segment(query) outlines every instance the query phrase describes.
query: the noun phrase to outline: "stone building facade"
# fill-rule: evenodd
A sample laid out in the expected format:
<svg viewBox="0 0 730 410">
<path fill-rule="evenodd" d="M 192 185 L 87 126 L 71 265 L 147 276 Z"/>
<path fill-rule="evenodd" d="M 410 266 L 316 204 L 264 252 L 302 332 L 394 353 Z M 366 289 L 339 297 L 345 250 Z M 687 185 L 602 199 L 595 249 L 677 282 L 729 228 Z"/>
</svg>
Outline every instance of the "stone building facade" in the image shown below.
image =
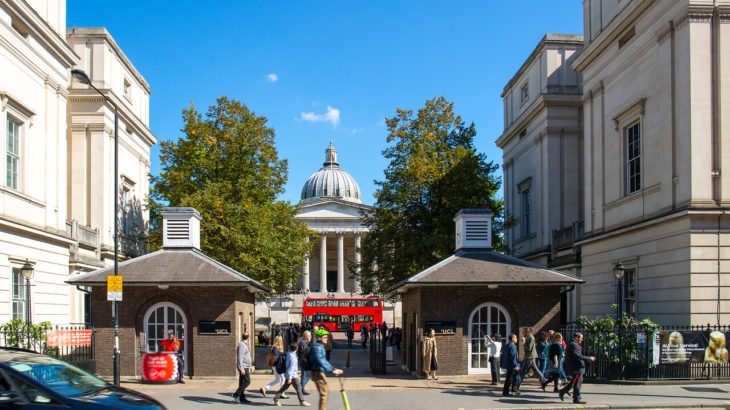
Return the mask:
<svg viewBox="0 0 730 410">
<path fill-rule="evenodd" d="M 70 277 L 111 264 L 113 244 L 113 111 L 103 103 L 102 98 L 71 79 L 71 68 L 83 68 L 91 76 L 94 84 L 120 107 L 120 186 L 129 188 L 122 195 L 122 219 L 143 225 L 148 217 L 141 207 L 133 208 L 147 194 L 150 148 L 157 140 L 149 129 L 148 85 L 107 32 L 103 29 L 66 29 L 66 0 L 31 1 L 1 0 L 0 5 L 0 123 L 0 255 L 0 324 L 24 316 L 29 309 L 34 322 L 47 321 L 57 324 L 88 323 L 88 296 L 63 282 Z M 122 254 L 132 256 L 140 253 L 139 243 L 130 235 L 121 239 Z M 20 267 L 27 261 L 35 268 L 30 283 L 30 301 L 26 295 L 26 283 L 20 274 Z M 125 75 L 130 90 L 143 89 L 144 93 L 124 97 L 121 73 Z"/>
<path fill-rule="evenodd" d="M 723 166 L 729 156 L 730 118 L 730 49 L 724 38 L 730 38 L 730 1 L 585 0 L 584 5 L 584 42 L 581 50 L 566 64 L 582 77 L 581 104 L 575 115 L 581 120 L 577 149 L 549 159 L 551 167 L 567 169 L 578 164 L 574 200 L 577 204 L 574 228 L 563 224 L 572 222 L 557 213 L 561 206 L 530 199 L 537 207 L 549 205 L 552 210 L 533 212 L 536 224 L 552 231 L 551 256 L 575 255 L 576 270 L 586 282 L 576 293 L 573 312 L 591 317 L 615 313 L 611 305 L 620 301 L 623 311 L 641 318 L 647 317 L 664 324 L 714 324 L 730 322 L 730 262 L 728 248 L 730 179 L 724 177 Z M 510 179 L 511 146 L 504 144 L 506 190 L 514 191 L 519 181 Z M 544 165 L 532 178 L 547 180 L 551 190 L 559 185 Z M 627 269 L 619 285 L 611 270 L 620 262 Z M 505 194 L 506 208 L 517 209 L 519 198 Z M 556 267 L 560 262 L 549 258 L 541 263 Z M 500 140 L 505 143 L 510 124 Z"/>
</svg>

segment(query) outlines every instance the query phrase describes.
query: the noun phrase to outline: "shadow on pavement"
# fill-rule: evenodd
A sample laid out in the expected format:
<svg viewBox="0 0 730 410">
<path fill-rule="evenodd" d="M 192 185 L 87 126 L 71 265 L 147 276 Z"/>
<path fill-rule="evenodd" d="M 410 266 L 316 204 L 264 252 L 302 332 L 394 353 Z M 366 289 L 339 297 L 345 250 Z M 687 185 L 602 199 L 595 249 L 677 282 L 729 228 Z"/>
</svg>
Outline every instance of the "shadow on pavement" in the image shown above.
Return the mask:
<svg viewBox="0 0 730 410">
<path fill-rule="evenodd" d="M 220 399 L 208 397 L 200 396 L 180 396 L 181 399 L 202 404 L 224 404 L 222 403 L 236 404 L 230 394 L 227 393 L 228 399 Z"/>
</svg>

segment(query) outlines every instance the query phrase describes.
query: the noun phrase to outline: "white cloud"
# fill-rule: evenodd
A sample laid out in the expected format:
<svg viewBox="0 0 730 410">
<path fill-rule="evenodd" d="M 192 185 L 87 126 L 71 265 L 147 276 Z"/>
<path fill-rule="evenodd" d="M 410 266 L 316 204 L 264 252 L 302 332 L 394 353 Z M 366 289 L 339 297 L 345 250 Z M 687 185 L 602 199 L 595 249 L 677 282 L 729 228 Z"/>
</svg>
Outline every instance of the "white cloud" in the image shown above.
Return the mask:
<svg viewBox="0 0 730 410">
<path fill-rule="evenodd" d="M 277 82 L 278 80 L 278 75 L 274 73 L 270 73 L 272 74 L 268 74 L 266 78 L 267 78 L 267 81 L 272 82 Z"/>
<path fill-rule="evenodd" d="M 336 126 L 340 121 L 340 110 L 332 107 L 327 105 L 327 111 L 323 114 L 316 114 L 312 112 L 301 112 L 301 120 L 312 122 L 329 122 Z"/>
</svg>

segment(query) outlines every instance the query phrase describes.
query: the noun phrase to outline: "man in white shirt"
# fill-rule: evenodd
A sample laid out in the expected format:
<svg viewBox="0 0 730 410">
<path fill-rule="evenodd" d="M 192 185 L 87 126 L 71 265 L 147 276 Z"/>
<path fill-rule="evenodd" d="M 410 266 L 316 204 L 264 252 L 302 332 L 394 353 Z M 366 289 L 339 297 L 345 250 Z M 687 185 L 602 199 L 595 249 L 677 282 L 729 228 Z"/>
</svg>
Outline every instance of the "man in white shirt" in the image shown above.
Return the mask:
<svg viewBox="0 0 730 410">
<path fill-rule="evenodd" d="M 500 383 L 500 361 L 502 345 L 502 337 L 496 333 L 491 336 L 485 334 L 485 345 L 489 350 L 488 352 L 492 378 L 492 385 L 496 385 Z"/>
</svg>

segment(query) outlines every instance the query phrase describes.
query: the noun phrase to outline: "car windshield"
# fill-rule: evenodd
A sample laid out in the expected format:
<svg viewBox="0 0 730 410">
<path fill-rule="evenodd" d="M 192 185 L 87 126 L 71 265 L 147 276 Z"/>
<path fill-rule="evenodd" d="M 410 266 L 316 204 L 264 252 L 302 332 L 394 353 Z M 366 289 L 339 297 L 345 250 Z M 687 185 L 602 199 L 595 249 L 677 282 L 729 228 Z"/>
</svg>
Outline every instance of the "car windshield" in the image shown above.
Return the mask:
<svg viewBox="0 0 730 410">
<path fill-rule="evenodd" d="M 100 391 L 108 386 L 106 382 L 76 367 L 62 361 L 47 356 L 35 355 L 23 355 L 5 363 L 11 368 L 25 375 L 57 393 L 65 396 L 76 397 Z"/>
</svg>

